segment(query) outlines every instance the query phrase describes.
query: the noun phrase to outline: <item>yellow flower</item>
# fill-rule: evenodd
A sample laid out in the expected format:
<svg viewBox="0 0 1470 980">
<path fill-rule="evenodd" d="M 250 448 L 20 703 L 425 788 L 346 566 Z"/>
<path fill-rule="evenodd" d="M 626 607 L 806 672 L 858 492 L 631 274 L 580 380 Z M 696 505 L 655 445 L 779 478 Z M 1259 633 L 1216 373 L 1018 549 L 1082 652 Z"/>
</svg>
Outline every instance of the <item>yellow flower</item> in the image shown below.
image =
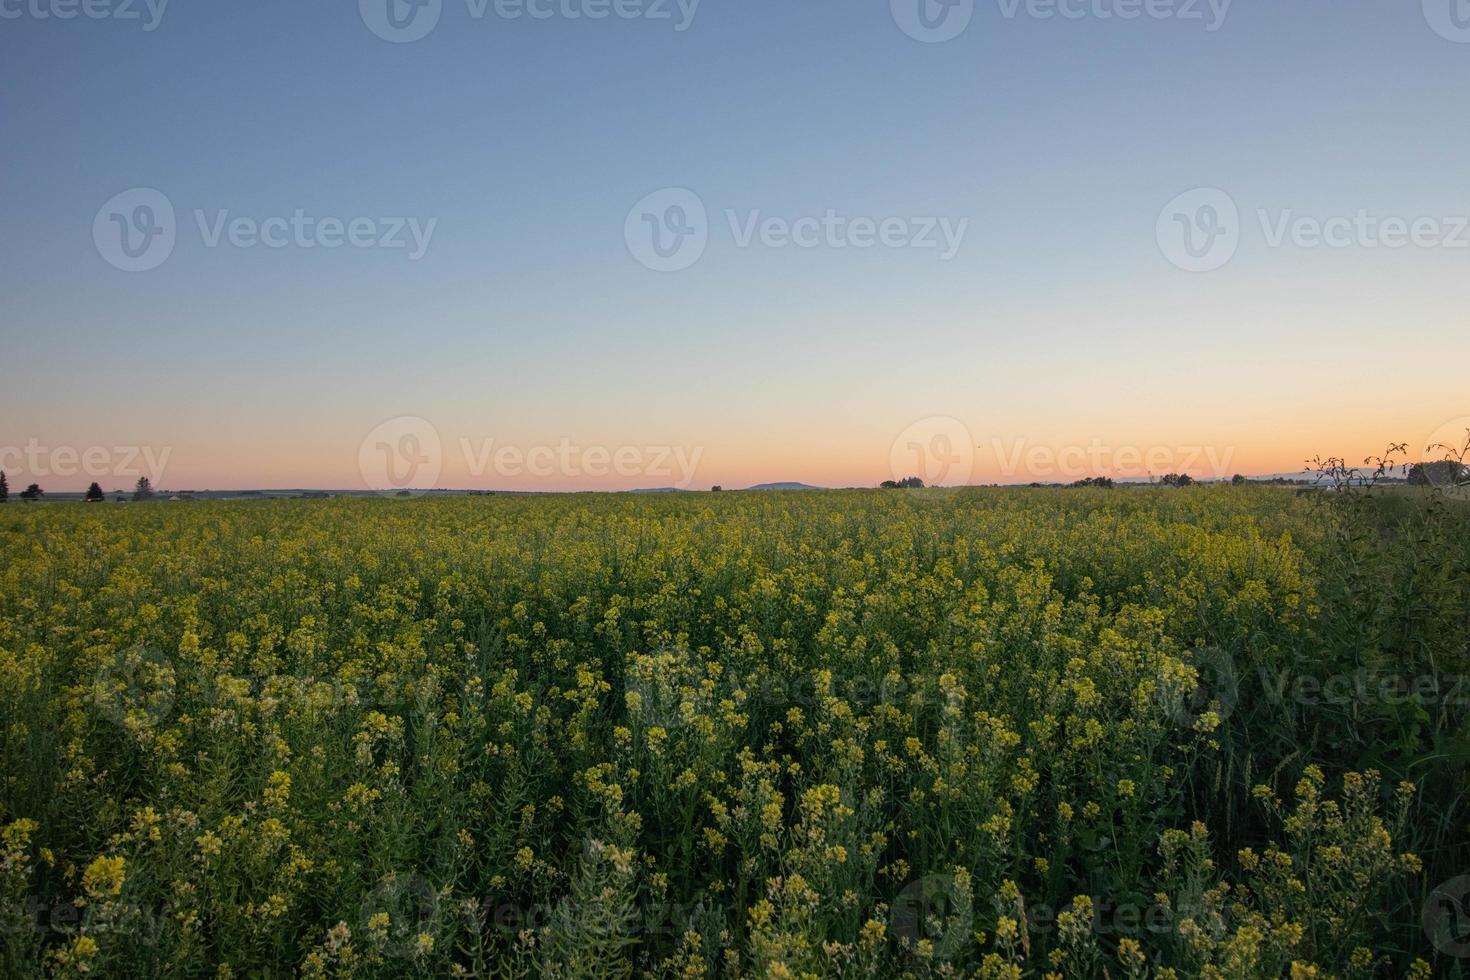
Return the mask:
<svg viewBox="0 0 1470 980">
<path fill-rule="evenodd" d="M 32 836 L 39 826 L 36 820 L 24 818 L 15 821 L 6 826 L 0 833 L 7 850 L 19 852 L 24 850 L 29 844 Z"/>
<path fill-rule="evenodd" d="M 291 790 L 291 779 L 288 773 L 277 770 L 270 775 L 263 795 L 266 806 L 271 809 L 279 809 L 285 806 L 289 799 Z"/>
<path fill-rule="evenodd" d="M 94 898 L 119 895 L 125 878 L 125 860 L 122 856 L 113 857 L 99 856 L 88 866 L 83 875 L 83 888 L 88 895 Z"/>
</svg>

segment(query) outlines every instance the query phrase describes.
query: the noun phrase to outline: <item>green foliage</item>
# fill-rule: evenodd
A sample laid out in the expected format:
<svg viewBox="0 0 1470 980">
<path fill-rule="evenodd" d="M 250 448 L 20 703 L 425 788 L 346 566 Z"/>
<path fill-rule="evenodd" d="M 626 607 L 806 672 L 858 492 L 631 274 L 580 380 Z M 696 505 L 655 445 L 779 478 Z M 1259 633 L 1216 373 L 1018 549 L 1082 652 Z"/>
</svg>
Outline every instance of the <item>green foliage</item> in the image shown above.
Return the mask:
<svg viewBox="0 0 1470 980">
<path fill-rule="evenodd" d="M 1068 976 L 1453 975 L 1459 960 L 1436 949 L 1420 920 L 1433 889 L 1467 870 L 1466 699 L 1446 689 L 1469 670 L 1470 507 L 1434 493 L 1350 487 L 1338 493 L 1200 486 L 1193 493 L 1017 490 L 258 501 L 179 508 L 11 508 L 0 519 L 0 968 L 0 975 L 195 976 Z"/>
</svg>

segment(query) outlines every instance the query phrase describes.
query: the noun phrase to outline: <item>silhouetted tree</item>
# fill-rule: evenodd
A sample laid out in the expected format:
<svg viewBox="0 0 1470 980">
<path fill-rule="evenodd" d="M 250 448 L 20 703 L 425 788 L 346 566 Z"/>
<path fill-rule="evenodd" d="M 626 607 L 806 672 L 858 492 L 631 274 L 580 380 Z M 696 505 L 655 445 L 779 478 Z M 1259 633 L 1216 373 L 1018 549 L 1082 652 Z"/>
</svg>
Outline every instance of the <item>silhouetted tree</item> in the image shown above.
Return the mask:
<svg viewBox="0 0 1470 980">
<path fill-rule="evenodd" d="M 8 483 L 3 471 L 0 471 L 0 504 L 8 503 L 9 493 Z"/>
<path fill-rule="evenodd" d="M 722 492 L 724 488 L 720 485 L 714 485 L 712 488 L 712 492 Z"/>
<path fill-rule="evenodd" d="M 1246 477 L 1240 474 L 1235 474 L 1232 479 L 1232 484 L 1238 486 L 1246 484 L 1248 482 Z"/>
<path fill-rule="evenodd" d="M 105 498 L 102 490 L 100 486 L 97 482 L 92 482 L 85 494 L 84 501 L 90 503 L 103 502 Z"/>
<path fill-rule="evenodd" d="M 144 501 L 153 499 L 156 495 L 150 481 L 147 477 L 140 477 L 135 486 L 132 499 L 135 501 Z"/>
<path fill-rule="evenodd" d="M 1195 483 L 1194 479 L 1187 474 L 1169 473 L 1162 478 L 1161 483 L 1165 486 L 1180 488 L 1191 486 Z"/>
<path fill-rule="evenodd" d="M 20 495 L 20 499 L 28 503 L 38 500 L 45 494 L 38 484 L 32 483 L 23 490 Z"/>
<path fill-rule="evenodd" d="M 1407 476 L 1408 484 L 1418 486 L 1456 486 L 1465 483 L 1470 475 L 1470 468 L 1455 459 L 1416 463 L 1409 466 Z"/>
</svg>

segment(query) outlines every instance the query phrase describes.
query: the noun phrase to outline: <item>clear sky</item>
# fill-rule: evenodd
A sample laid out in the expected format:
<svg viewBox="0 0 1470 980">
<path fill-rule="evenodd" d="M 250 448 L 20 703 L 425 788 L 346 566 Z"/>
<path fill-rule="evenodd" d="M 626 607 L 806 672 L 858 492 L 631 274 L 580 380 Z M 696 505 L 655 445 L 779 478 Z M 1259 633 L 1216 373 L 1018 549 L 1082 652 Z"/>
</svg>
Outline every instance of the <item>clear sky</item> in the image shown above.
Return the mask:
<svg viewBox="0 0 1470 980">
<path fill-rule="evenodd" d="M 1018 482 L 1085 469 L 1280 472 L 1319 452 L 1361 456 L 1392 440 L 1419 443 L 1470 412 L 1470 249 L 1469 4 L 1456 0 L 1110 0 L 955 0 L 701 0 L 499 0 L 218 2 L 109 0 L 0 0 L 0 468 L 54 490 L 130 485 L 146 448 L 167 488 L 437 486 L 576 489 L 794 481 L 867 486 L 911 468 L 943 482 Z M 653 232 L 681 247 L 666 259 L 650 248 Z"/>
</svg>

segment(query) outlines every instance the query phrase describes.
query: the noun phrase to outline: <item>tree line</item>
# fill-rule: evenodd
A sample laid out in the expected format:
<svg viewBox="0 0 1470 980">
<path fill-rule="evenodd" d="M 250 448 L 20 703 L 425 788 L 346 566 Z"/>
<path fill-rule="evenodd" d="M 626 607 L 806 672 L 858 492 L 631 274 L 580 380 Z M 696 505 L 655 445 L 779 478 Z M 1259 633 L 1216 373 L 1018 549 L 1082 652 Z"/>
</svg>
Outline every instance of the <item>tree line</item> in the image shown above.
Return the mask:
<svg viewBox="0 0 1470 980">
<path fill-rule="evenodd" d="M 157 494 L 148 477 L 140 477 L 135 486 L 130 499 L 135 502 L 154 499 Z M 29 503 L 38 501 L 45 496 L 45 491 L 39 484 L 33 482 L 19 492 L 18 497 L 22 502 Z M 104 502 L 105 493 L 98 482 L 93 481 L 84 494 L 84 501 L 88 503 Z M 0 504 L 9 503 L 10 491 L 7 477 L 4 471 L 0 471 Z"/>
</svg>

